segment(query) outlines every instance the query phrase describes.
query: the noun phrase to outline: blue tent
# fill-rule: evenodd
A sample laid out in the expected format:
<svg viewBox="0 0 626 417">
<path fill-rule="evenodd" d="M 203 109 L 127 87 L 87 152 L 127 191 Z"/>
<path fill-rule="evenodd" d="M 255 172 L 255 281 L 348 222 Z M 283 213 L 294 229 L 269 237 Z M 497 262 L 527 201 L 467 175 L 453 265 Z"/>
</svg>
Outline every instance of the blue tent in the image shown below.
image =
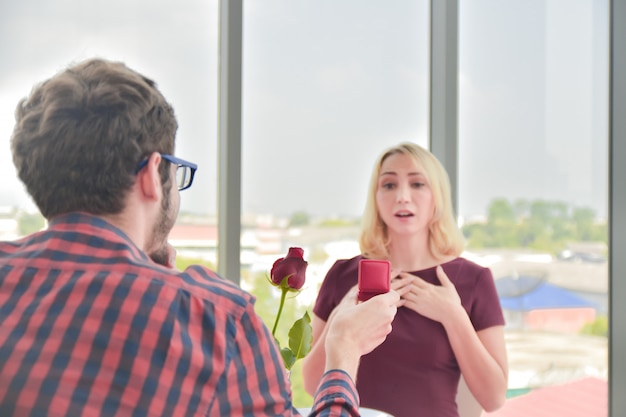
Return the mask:
<svg viewBox="0 0 626 417">
<path fill-rule="evenodd" d="M 549 283 L 537 277 L 527 276 L 521 276 L 519 277 L 509 277 L 501 278 L 496 280 L 496 287 L 500 300 L 503 309 L 518 311 L 526 311 L 538 309 L 563 308 L 577 308 L 586 307 L 597 308 L 596 304 L 568 290 Z"/>
</svg>

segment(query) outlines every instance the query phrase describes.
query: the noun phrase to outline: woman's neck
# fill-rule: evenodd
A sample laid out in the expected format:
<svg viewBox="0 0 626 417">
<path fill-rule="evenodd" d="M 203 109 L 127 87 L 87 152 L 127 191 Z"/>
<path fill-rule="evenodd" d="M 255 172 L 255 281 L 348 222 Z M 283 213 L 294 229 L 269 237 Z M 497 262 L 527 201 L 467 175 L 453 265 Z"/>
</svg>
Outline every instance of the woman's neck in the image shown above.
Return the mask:
<svg viewBox="0 0 626 417">
<path fill-rule="evenodd" d="M 401 237 L 395 236 L 392 240 L 389 250 L 389 255 L 392 265 L 392 269 L 408 272 L 421 270 L 436 266 L 452 259 L 440 259 L 434 256 L 431 251 L 428 238 L 418 236 L 406 237 Z"/>
</svg>

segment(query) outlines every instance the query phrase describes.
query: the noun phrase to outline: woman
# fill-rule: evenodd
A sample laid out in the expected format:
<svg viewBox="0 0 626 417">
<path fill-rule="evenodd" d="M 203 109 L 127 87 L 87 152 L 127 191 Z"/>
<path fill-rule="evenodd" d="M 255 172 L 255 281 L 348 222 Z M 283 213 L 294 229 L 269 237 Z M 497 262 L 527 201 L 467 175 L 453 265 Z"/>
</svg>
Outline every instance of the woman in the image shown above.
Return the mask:
<svg viewBox="0 0 626 417">
<path fill-rule="evenodd" d="M 302 363 L 306 391 L 314 392 L 324 367 L 324 346 L 325 332 L 335 307 L 341 302 L 350 302 L 356 289 L 358 261 L 362 258 L 387 259 L 392 263 L 391 287 L 402 295 L 402 303 L 393 322 L 393 329 L 383 344 L 369 354 L 362 357 L 356 381 L 362 406 L 385 411 L 397 417 L 459 417 L 455 398 L 461 373 L 471 391 L 484 410 L 492 411 L 502 406 L 505 400 L 508 372 L 504 335 L 504 320 L 490 270 L 461 257 L 464 246 L 464 239 L 455 221 L 452 208 L 448 175 L 433 154 L 413 143 L 402 143 L 383 152 L 376 164 L 372 176 L 364 216 L 360 244 L 362 254 L 351 259 L 337 261 L 329 271 L 318 294 L 312 321 L 314 344 L 312 350 Z"/>
</svg>

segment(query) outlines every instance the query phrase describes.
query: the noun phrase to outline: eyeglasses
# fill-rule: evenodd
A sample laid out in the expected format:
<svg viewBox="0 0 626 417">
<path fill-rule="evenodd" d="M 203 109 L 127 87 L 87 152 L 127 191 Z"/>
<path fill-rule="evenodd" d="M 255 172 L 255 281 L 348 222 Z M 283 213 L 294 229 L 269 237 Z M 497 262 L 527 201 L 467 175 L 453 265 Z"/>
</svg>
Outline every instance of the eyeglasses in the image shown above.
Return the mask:
<svg viewBox="0 0 626 417">
<path fill-rule="evenodd" d="M 163 159 L 177 165 L 176 176 L 176 184 L 179 191 L 185 190 L 192 185 L 195 173 L 197 169 L 197 165 L 171 155 L 165 154 L 160 154 Z M 147 165 L 149 159 L 144 159 L 137 165 L 136 174 Z"/>
</svg>

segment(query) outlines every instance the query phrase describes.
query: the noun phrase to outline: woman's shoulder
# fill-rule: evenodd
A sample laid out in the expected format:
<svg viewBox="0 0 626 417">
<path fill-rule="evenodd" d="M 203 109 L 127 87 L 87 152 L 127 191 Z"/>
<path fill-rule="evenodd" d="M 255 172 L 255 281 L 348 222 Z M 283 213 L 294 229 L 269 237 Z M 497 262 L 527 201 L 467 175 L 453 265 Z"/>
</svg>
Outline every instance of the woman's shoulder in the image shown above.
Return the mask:
<svg viewBox="0 0 626 417">
<path fill-rule="evenodd" d="M 358 268 L 358 263 L 363 257 L 362 255 L 358 255 L 351 258 L 344 259 L 340 259 L 336 260 L 329 270 L 328 274 L 336 274 L 341 275 L 354 269 L 356 271 Z"/>
<path fill-rule="evenodd" d="M 486 267 L 481 265 L 476 262 L 469 259 L 461 255 L 450 261 L 458 264 L 463 266 L 467 268 L 471 268 L 476 270 L 480 270 L 488 268 Z"/>
<path fill-rule="evenodd" d="M 477 279 L 481 277 L 486 276 L 490 278 L 492 277 L 490 269 L 486 266 L 481 265 L 473 261 L 461 256 L 459 256 L 447 262 L 442 264 L 445 271 L 449 272 L 449 274 L 461 274 L 464 276 L 471 276 Z"/>
</svg>

